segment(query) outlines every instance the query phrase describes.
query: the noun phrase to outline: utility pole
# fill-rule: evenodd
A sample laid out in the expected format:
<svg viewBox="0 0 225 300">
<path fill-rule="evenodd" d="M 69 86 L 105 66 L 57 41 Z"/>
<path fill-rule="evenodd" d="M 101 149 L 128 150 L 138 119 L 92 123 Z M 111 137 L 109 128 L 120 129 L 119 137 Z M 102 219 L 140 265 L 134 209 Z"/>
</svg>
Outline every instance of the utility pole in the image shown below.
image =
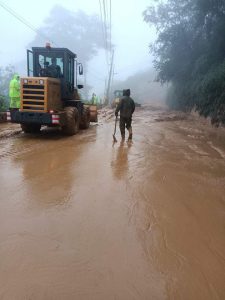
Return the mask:
<svg viewBox="0 0 225 300">
<path fill-rule="evenodd" d="M 84 74 L 84 94 L 85 100 L 88 100 L 88 93 L 87 84 L 87 80 L 86 71 Z"/>
<path fill-rule="evenodd" d="M 108 82 L 106 94 L 106 103 L 104 104 L 108 105 L 109 103 L 109 97 L 111 85 L 113 72 L 113 68 L 114 56 L 114 50 L 112 50 L 112 55 L 111 59 L 110 68 Z"/>
</svg>

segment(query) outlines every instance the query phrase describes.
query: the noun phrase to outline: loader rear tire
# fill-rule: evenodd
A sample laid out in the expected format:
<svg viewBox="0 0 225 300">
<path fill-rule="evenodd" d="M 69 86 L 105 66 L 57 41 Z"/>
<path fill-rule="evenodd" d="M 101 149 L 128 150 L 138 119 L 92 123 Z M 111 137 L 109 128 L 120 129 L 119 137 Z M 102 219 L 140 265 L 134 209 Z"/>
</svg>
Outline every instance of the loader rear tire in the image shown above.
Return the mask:
<svg viewBox="0 0 225 300">
<path fill-rule="evenodd" d="M 62 125 L 62 130 L 63 134 L 70 136 L 75 135 L 79 130 L 79 113 L 76 107 L 67 107 L 65 108 L 66 118 L 66 123 L 63 127 Z"/>
<path fill-rule="evenodd" d="M 90 114 L 89 109 L 84 107 L 83 110 L 82 117 L 81 115 L 80 128 L 83 129 L 88 129 L 90 125 Z"/>
<path fill-rule="evenodd" d="M 41 125 L 37 124 L 21 124 L 21 128 L 23 132 L 24 131 L 26 133 L 39 133 L 41 128 Z"/>
</svg>

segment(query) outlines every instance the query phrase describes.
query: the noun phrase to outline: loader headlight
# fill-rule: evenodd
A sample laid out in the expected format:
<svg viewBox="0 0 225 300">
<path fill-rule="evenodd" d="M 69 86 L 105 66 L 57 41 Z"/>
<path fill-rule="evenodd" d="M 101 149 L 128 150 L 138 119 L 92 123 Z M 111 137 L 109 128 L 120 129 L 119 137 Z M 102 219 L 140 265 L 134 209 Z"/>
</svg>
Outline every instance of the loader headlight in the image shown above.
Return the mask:
<svg viewBox="0 0 225 300">
<path fill-rule="evenodd" d="M 39 80 L 39 82 L 42 86 L 44 84 L 44 80 Z"/>
<path fill-rule="evenodd" d="M 25 79 L 24 78 L 23 83 L 27 84 L 29 82 L 27 81 L 29 80 Z"/>
</svg>

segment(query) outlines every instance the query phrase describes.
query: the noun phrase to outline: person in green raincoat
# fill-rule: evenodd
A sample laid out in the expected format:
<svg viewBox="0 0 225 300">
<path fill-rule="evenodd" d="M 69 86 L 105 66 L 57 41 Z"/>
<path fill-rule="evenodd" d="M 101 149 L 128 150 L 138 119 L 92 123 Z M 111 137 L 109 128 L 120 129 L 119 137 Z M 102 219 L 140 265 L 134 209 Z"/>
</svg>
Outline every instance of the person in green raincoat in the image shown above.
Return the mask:
<svg viewBox="0 0 225 300">
<path fill-rule="evenodd" d="M 20 78 L 18 74 L 15 74 L 10 82 L 9 87 L 10 106 L 11 109 L 19 109 L 20 107 Z"/>
<path fill-rule="evenodd" d="M 95 93 L 93 93 L 92 96 L 91 100 L 91 104 L 96 105 L 97 105 L 98 99 Z"/>
</svg>

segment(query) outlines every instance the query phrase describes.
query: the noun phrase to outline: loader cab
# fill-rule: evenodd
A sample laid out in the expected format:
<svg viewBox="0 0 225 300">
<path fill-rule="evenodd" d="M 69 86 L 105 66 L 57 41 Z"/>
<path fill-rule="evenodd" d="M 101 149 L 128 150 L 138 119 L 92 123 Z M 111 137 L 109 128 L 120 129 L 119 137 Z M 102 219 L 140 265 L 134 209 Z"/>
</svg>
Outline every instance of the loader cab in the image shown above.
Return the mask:
<svg viewBox="0 0 225 300">
<path fill-rule="evenodd" d="M 74 90 L 78 88 L 82 88 L 84 86 L 77 85 L 78 73 L 77 75 L 79 69 L 79 75 L 83 75 L 83 69 L 81 64 L 77 62 L 76 58 L 77 58 L 76 54 L 72 52 L 66 48 L 53 48 L 49 46 L 43 47 L 32 47 L 32 51 L 30 50 L 27 51 L 27 69 L 29 77 L 49 77 L 56 78 L 60 81 L 61 87 L 61 96 L 62 100 L 68 100 L 73 99 L 74 94 Z"/>
<path fill-rule="evenodd" d="M 119 98 L 123 97 L 123 90 L 115 90 L 114 92 L 114 96 L 115 98 Z"/>
</svg>

